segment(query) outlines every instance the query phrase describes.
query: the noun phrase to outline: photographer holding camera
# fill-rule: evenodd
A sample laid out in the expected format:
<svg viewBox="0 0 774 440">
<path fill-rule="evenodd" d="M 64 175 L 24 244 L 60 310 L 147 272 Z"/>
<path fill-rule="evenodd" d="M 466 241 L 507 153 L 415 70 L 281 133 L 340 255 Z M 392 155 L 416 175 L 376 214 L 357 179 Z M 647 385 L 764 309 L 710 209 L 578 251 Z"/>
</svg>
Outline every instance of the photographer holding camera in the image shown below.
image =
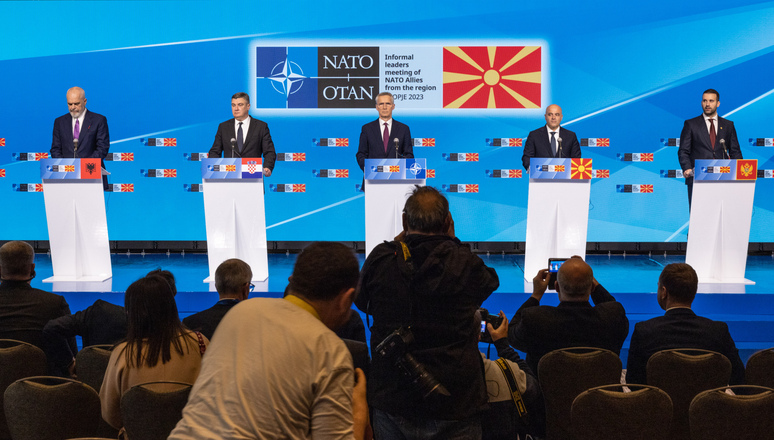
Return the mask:
<svg viewBox="0 0 774 440">
<path fill-rule="evenodd" d="M 499 285 L 498 275 L 455 237 L 453 221 L 446 198 L 434 188 L 417 186 L 406 202 L 403 215 L 404 231 L 393 241 L 380 244 L 368 256 L 361 271 L 360 293 L 355 303 L 359 309 L 374 317 L 371 332 L 372 366 L 367 384 L 369 404 L 374 408 L 373 427 L 375 437 L 381 440 L 412 438 L 456 440 L 481 439 L 481 414 L 488 402 L 482 360 L 477 348 L 479 329 L 470 317 Z"/>
<path fill-rule="evenodd" d="M 499 358 L 496 362 L 491 360 L 482 353 L 488 396 L 489 408 L 482 415 L 482 440 L 519 439 L 527 439 L 532 430 L 530 426 L 530 417 L 541 402 L 540 397 L 540 386 L 536 377 L 527 364 L 509 344 L 507 337 L 509 324 L 504 312 L 500 311 L 499 316 L 491 315 L 483 307 L 476 312 L 475 321 L 485 327 L 481 334 L 481 341 L 494 344 Z"/>
</svg>

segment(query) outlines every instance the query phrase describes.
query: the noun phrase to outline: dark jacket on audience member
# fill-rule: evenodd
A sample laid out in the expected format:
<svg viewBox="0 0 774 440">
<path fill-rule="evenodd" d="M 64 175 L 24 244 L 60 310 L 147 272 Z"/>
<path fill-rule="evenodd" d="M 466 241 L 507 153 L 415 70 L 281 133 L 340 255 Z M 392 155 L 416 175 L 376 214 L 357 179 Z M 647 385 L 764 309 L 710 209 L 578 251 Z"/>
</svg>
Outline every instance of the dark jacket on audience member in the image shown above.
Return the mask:
<svg viewBox="0 0 774 440">
<path fill-rule="evenodd" d="M 89 307 L 72 315 L 68 315 L 53 319 L 46 324 L 43 330 L 44 335 L 48 342 L 47 354 L 50 362 L 60 370 L 57 374 L 64 375 L 77 350 L 73 349 L 68 342 L 76 336 L 82 336 L 83 347 L 95 345 L 113 345 L 125 339 L 127 331 L 127 317 L 124 307 L 120 306 L 98 299 Z"/>
<path fill-rule="evenodd" d="M 191 330 L 200 332 L 211 341 L 218 325 L 229 310 L 239 302 L 237 299 L 222 299 L 210 308 L 191 315 L 183 319 L 183 324 Z"/>
<path fill-rule="evenodd" d="M 477 348 L 479 329 L 472 317 L 481 304 L 499 285 L 498 274 L 457 239 L 438 235 L 412 235 L 407 235 L 405 241 L 410 251 L 414 269 L 413 276 L 406 263 L 401 246 L 398 242 L 383 243 L 375 247 L 366 260 L 361 272 L 361 289 L 355 303 L 359 309 L 372 315 L 371 340 L 372 361 L 371 370 L 367 383 L 369 402 L 373 407 L 388 413 L 410 418 L 446 420 L 462 420 L 478 414 L 485 408 L 487 399 L 483 378 L 483 363 Z M 394 360 L 375 355 L 376 347 L 389 335 L 401 326 L 410 328 L 415 340 L 407 348 L 415 359 L 449 391 L 451 397 L 434 396 L 427 399 L 408 381 L 394 364 Z"/>
<path fill-rule="evenodd" d="M 5 280 L 0 283 L 0 339 L 15 339 L 35 345 L 45 351 L 48 345 L 43 334 L 43 328 L 51 320 L 71 313 L 69 307 L 63 296 L 58 295 L 31 287 L 27 281 Z M 66 341 L 73 353 L 77 350 L 75 339 L 71 337 Z"/>
<path fill-rule="evenodd" d="M 583 346 L 608 349 L 619 355 L 624 341 L 628 335 L 629 323 L 622 305 L 602 286 L 598 285 L 591 293 L 594 307 L 588 301 L 578 302 L 562 301 L 556 306 L 539 305 L 538 301 L 530 296 L 514 315 L 510 323 L 509 332 L 510 343 L 517 349 L 526 353 L 526 360 L 531 369 L 538 375 L 538 364 L 543 355 L 557 349 Z"/>
<path fill-rule="evenodd" d="M 646 384 L 646 366 L 650 356 L 661 350 L 680 348 L 692 348 L 715 351 L 727 357 L 731 363 L 732 369 L 730 381 L 730 385 L 738 385 L 744 383 L 745 368 L 726 323 L 698 316 L 689 308 L 674 308 L 665 312 L 663 316 L 653 318 L 636 324 L 632 336 L 628 355 L 626 381 L 632 384 Z"/>
</svg>

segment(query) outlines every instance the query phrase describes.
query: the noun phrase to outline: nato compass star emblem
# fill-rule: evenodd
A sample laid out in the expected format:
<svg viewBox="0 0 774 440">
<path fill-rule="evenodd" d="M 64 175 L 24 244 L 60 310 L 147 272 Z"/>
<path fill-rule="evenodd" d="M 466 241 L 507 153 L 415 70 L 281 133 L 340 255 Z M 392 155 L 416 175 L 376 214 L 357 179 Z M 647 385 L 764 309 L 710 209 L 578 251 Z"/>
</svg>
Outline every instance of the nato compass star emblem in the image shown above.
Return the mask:
<svg viewBox="0 0 774 440">
<path fill-rule="evenodd" d="M 275 65 L 269 78 L 274 89 L 279 93 L 289 96 L 299 91 L 303 85 L 304 81 L 307 77 L 303 75 L 303 70 L 298 64 L 286 58 L 285 60 Z"/>
<path fill-rule="evenodd" d="M 418 174 L 422 172 L 423 168 L 419 163 L 415 162 L 409 167 L 409 171 L 415 176 L 420 175 Z"/>
</svg>

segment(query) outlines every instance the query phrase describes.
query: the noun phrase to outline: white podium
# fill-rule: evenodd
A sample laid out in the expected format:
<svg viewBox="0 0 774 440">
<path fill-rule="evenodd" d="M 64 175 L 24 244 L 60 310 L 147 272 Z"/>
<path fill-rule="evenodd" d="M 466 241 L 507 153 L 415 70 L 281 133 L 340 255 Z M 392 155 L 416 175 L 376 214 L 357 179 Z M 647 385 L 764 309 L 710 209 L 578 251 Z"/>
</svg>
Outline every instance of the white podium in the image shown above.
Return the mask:
<svg viewBox="0 0 774 440">
<path fill-rule="evenodd" d="M 268 266 L 262 158 L 214 158 L 201 160 L 208 256 L 209 275 L 203 282 L 208 283 L 214 282 L 215 269 L 224 261 L 231 258 L 238 258 L 246 262 L 251 268 L 253 276 L 252 281 L 261 282 L 268 280 Z"/>
<path fill-rule="evenodd" d="M 592 159 L 546 158 L 531 158 L 530 162 L 527 227 L 526 232 L 524 277 L 526 282 L 530 283 L 539 270 L 547 268 L 549 258 L 568 258 L 576 254 L 585 259 L 592 163 Z"/>
<path fill-rule="evenodd" d="M 45 159 L 40 162 L 47 222 L 53 269 L 53 276 L 42 281 L 49 283 L 72 282 L 102 282 L 112 277 L 112 272 L 100 159 L 86 159 Z"/>
<path fill-rule="evenodd" d="M 403 230 L 402 219 L 402 213 L 405 202 L 415 185 L 425 186 L 426 179 L 426 159 L 366 159 L 364 171 L 365 187 L 365 255 L 368 256 L 374 247 L 386 240 L 391 240 Z"/>
<path fill-rule="evenodd" d="M 745 278 L 745 272 L 755 186 L 757 175 L 757 160 L 695 160 L 694 179 L 686 258 L 686 263 L 692 266 L 697 273 L 700 283 L 713 284 L 756 284 Z"/>
</svg>

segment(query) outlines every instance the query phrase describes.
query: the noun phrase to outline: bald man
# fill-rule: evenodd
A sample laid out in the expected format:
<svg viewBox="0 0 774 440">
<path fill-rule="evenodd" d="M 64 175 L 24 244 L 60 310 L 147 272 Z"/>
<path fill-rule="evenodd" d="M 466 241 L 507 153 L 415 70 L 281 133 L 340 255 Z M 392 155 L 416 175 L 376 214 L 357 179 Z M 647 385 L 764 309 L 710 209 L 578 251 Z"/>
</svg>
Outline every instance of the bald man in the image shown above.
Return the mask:
<svg viewBox="0 0 774 440">
<path fill-rule="evenodd" d="M 581 149 L 575 133 L 560 126 L 562 119 L 562 110 L 560 106 L 553 104 L 547 107 L 545 115 L 546 125 L 529 133 L 528 137 L 524 146 L 524 150 L 522 158 L 524 168 L 529 172 L 530 159 L 533 157 L 552 158 L 581 158 Z"/>
<path fill-rule="evenodd" d="M 72 87 L 67 91 L 66 96 L 68 108 L 68 113 L 57 118 L 54 123 L 51 148 L 50 152 L 52 158 L 102 158 L 102 168 L 105 168 L 104 159 L 108 152 L 110 143 L 108 126 L 106 117 L 93 112 L 87 111 L 85 91 L 79 87 Z M 108 189 L 106 176 L 102 176 L 104 189 Z M 79 140 L 76 149 L 74 140 Z"/>
<path fill-rule="evenodd" d="M 538 362 L 543 355 L 557 349 L 571 347 L 595 347 L 607 349 L 619 354 L 624 341 L 628 333 L 629 323 L 622 305 L 594 278 L 592 268 L 579 257 L 573 257 L 562 264 L 559 270 L 555 287 L 560 301 L 559 306 L 540 306 L 540 302 L 548 286 L 549 269 L 541 269 L 533 280 L 533 293 L 518 310 L 510 322 L 509 333 L 509 342 L 517 349 L 527 354 L 526 361 L 536 374 L 538 373 Z M 589 303 L 590 296 L 595 305 Z"/>
</svg>

